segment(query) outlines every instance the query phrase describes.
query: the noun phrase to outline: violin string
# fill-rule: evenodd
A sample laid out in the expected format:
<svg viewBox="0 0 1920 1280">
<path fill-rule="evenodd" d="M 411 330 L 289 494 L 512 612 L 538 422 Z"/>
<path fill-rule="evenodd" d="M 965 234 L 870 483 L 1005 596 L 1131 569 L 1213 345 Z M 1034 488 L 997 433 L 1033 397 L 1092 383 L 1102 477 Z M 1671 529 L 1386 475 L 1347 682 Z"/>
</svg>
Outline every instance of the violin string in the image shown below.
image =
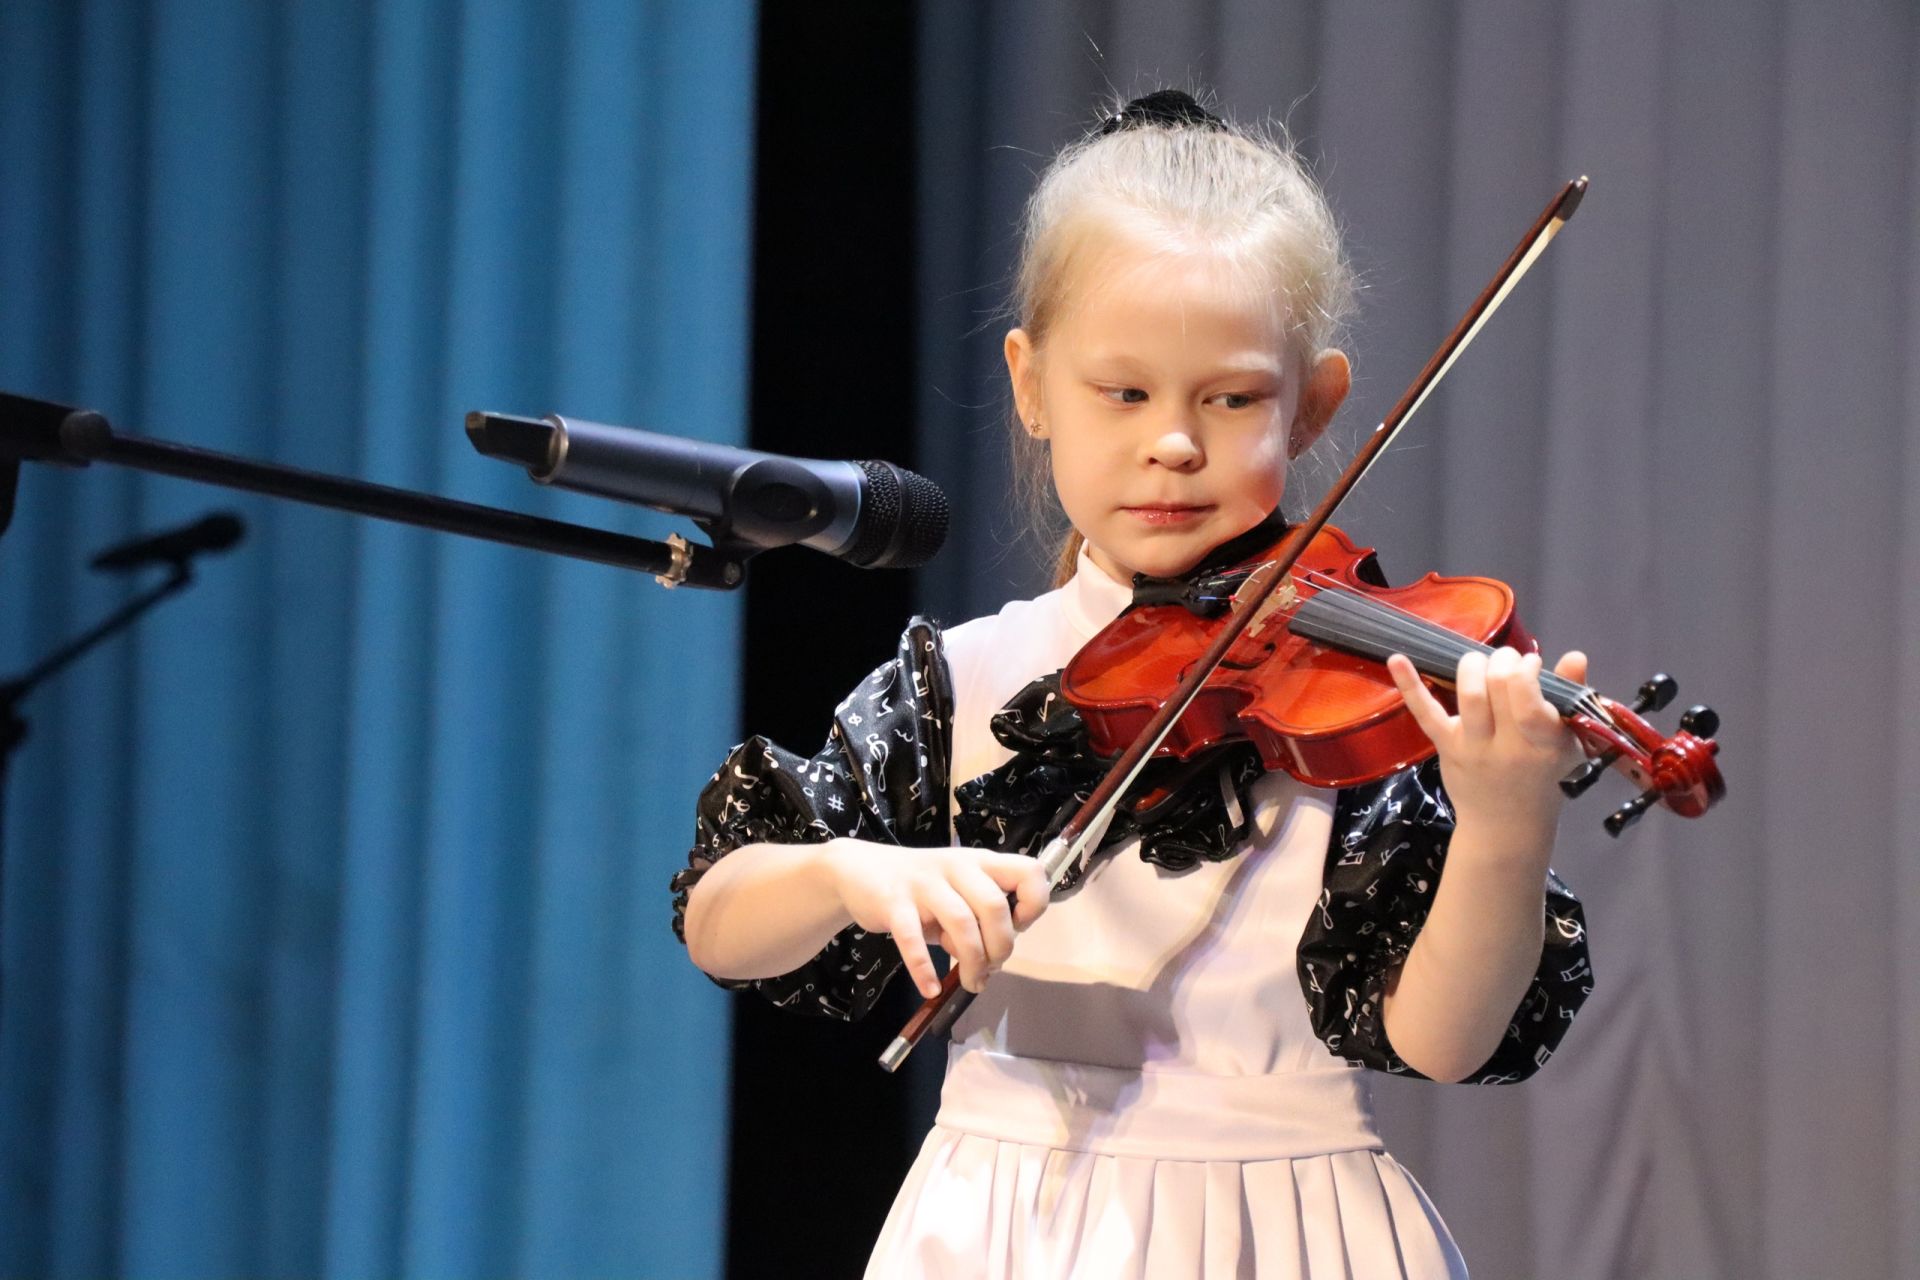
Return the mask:
<svg viewBox="0 0 1920 1280">
<path fill-rule="evenodd" d="M 1413 626 L 1389 611 L 1373 609 L 1340 588 L 1323 589 L 1295 612 L 1296 630 L 1326 631 L 1324 638 L 1357 644 L 1367 656 L 1381 658 L 1392 652 L 1402 652 L 1433 677 L 1449 676 L 1461 653 L 1471 647 L 1471 642 L 1426 628 Z"/>
<path fill-rule="evenodd" d="M 1450 680 L 1461 655 L 1470 650 L 1490 655 L 1493 647 L 1463 636 L 1335 583 L 1330 586 L 1348 616 L 1358 613 L 1369 615 L 1378 626 L 1370 629 L 1370 638 L 1389 647 L 1406 646 L 1414 635 L 1433 640 L 1431 656 L 1438 659 L 1439 670 L 1429 669 L 1427 674 Z M 1546 670 L 1539 675 L 1543 693 L 1564 715 L 1577 711 L 1606 718 L 1593 690 Z M 1394 622 L 1388 622 L 1388 615 L 1402 615 Z"/>
<path fill-rule="evenodd" d="M 1314 571 L 1307 571 L 1309 580 L 1322 579 L 1315 584 L 1318 593 L 1329 597 L 1318 609 L 1325 611 L 1337 608 L 1346 622 L 1370 622 L 1364 633 L 1349 632 L 1352 639 L 1369 639 L 1388 646 L 1390 652 L 1405 644 L 1419 652 L 1420 656 L 1438 658 L 1456 664 L 1460 654 L 1478 646 L 1467 638 L 1352 592 L 1342 584 Z M 1428 673 L 1444 677 L 1449 671 Z"/>
<path fill-rule="evenodd" d="M 1353 611 L 1364 611 L 1382 619 L 1389 614 L 1404 621 L 1404 628 L 1390 628 L 1389 632 L 1396 640 L 1412 633 L 1431 637 L 1442 644 L 1441 652 L 1449 662 L 1456 664 L 1460 655 L 1470 650 L 1490 654 L 1493 648 L 1435 624 L 1393 604 L 1356 592 L 1319 571 L 1307 570 L 1302 572 L 1309 581 L 1317 578 L 1316 591 L 1331 592 L 1351 605 Z M 1604 712 L 1597 702 L 1597 693 L 1589 687 L 1568 680 L 1548 670 L 1541 673 L 1542 690 L 1561 701 L 1578 704 L 1586 712 L 1604 717 Z M 1450 678 L 1452 670 L 1430 673 L 1444 678 Z"/>
<path fill-rule="evenodd" d="M 1428 676 L 1450 681 L 1464 652 L 1491 652 L 1486 646 L 1423 628 L 1405 625 L 1371 612 L 1368 602 L 1360 602 L 1336 588 L 1316 611 L 1305 614 L 1305 630 L 1313 630 L 1317 622 L 1325 634 L 1318 637 L 1334 642 L 1344 641 L 1372 657 L 1382 658 L 1393 652 L 1402 652 Z M 1564 715 L 1581 706 L 1581 688 L 1548 675 L 1542 682 L 1543 692 Z M 1316 612 L 1330 616 L 1316 618 Z"/>
<path fill-rule="evenodd" d="M 1422 658 L 1427 661 L 1427 674 L 1441 678 L 1450 678 L 1461 654 L 1470 651 L 1490 653 L 1492 648 L 1405 613 L 1334 583 L 1320 589 L 1329 596 L 1329 605 L 1319 606 L 1324 612 L 1333 604 L 1349 627 L 1345 638 L 1371 644 L 1386 652 L 1403 651 L 1420 666 Z M 1587 698 L 1591 691 L 1546 671 L 1542 675 L 1543 692 L 1566 714 L 1576 706 L 1583 710 L 1594 710 Z"/>
<path fill-rule="evenodd" d="M 1471 650 L 1490 655 L 1492 647 L 1418 617 L 1399 607 L 1359 593 L 1320 571 L 1295 569 L 1295 580 L 1313 587 L 1315 592 L 1294 609 L 1294 622 L 1306 625 L 1289 627 L 1314 638 L 1352 646 L 1365 655 L 1381 660 L 1393 652 L 1402 652 L 1429 677 L 1451 680 L 1460 657 Z M 1543 694 L 1564 716 L 1580 712 L 1610 724 L 1611 720 L 1594 690 L 1546 670 L 1540 676 Z M 1313 607 L 1313 601 L 1326 597 L 1328 603 Z M 1302 615 L 1311 606 L 1314 612 Z"/>
</svg>

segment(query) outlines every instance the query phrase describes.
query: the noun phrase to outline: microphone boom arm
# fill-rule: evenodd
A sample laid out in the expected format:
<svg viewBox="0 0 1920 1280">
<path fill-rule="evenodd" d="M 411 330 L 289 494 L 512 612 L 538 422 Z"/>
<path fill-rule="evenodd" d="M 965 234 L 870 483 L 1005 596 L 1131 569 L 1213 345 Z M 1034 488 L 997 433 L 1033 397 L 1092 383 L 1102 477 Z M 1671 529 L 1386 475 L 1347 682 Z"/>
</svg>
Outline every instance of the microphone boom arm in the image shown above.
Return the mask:
<svg viewBox="0 0 1920 1280">
<path fill-rule="evenodd" d="M 248 459 L 158 439 L 117 434 L 102 414 L 0 392 L 0 529 L 3 534 L 19 462 L 36 461 L 78 467 L 100 462 L 346 511 L 375 518 L 654 574 L 663 586 L 685 585 L 718 590 L 737 589 L 745 580 L 745 557 L 673 536 L 665 543 L 364 481 Z"/>
</svg>

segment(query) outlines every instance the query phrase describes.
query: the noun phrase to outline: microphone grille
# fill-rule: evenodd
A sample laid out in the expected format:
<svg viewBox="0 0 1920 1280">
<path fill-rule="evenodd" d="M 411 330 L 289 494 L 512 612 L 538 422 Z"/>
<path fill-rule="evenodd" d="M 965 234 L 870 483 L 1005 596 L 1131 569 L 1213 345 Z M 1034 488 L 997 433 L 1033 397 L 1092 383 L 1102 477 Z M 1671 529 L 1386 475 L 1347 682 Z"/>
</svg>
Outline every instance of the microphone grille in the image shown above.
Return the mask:
<svg viewBox="0 0 1920 1280">
<path fill-rule="evenodd" d="M 867 479 L 854 547 L 843 557 L 861 568 L 913 568 L 929 562 L 945 542 L 949 519 L 949 506 L 944 492 L 926 477 L 884 462 L 864 461 L 857 463 Z"/>
</svg>

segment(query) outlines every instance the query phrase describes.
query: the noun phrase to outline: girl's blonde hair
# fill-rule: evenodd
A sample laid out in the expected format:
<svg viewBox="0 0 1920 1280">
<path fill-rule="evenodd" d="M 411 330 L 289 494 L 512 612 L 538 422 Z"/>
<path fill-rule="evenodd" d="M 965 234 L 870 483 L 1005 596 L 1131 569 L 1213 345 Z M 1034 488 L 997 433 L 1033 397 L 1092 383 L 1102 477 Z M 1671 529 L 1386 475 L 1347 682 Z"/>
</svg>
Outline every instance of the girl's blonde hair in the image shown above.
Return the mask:
<svg viewBox="0 0 1920 1280">
<path fill-rule="evenodd" d="M 1074 267 L 1091 229 L 1121 222 L 1131 231 L 1180 248 L 1200 243 L 1243 263 L 1249 273 L 1265 269 L 1290 318 L 1289 359 L 1302 375 L 1317 352 L 1334 344 L 1352 307 L 1355 284 L 1330 207 L 1280 126 L 1246 127 L 1209 116 L 1183 95 L 1161 92 L 1118 111 L 1104 128 L 1064 147 L 1044 172 L 1026 206 L 1013 302 L 1015 318 L 1039 353 L 1071 296 Z M 1016 419 L 1011 422 L 1016 494 L 1036 531 L 1056 523 L 1046 446 Z M 1056 562 L 1055 585 L 1072 576 L 1083 537 L 1069 529 Z M 1168 120 L 1164 111 L 1138 112 L 1141 105 L 1169 100 L 1183 120 Z"/>
</svg>

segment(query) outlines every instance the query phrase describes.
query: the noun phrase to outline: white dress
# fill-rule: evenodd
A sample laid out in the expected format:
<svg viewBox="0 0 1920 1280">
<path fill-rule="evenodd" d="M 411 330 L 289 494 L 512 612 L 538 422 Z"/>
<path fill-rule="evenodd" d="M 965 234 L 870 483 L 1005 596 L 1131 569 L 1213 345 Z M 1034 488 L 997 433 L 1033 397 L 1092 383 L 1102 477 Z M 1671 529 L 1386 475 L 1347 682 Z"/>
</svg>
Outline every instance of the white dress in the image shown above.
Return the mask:
<svg viewBox="0 0 1920 1280">
<path fill-rule="evenodd" d="M 1296 947 L 1321 890 L 1335 797 L 1275 772 L 1257 781 L 1250 848 L 1175 876 L 1143 861 L 1132 841 L 1096 863 L 1079 889 L 1054 903 L 955 1026 L 938 1117 L 887 1218 L 866 1273 L 871 1278 L 1196 1278 L 1455 1277 L 1467 1274 L 1454 1243 L 1421 1187 L 1383 1148 L 1372 1119 L 1365 1071 L 1332 1055 L 1312 1032 L 1296 968 Z M 1068 586 L 945 632 L 955 695 L 953 780 L 972 779 L 1010 758 L 988 730 L 989 716 L 1032 679 L 1059 668 L 1129 601 L 1130 592 L 1083 558 Z"/>
</svg>

